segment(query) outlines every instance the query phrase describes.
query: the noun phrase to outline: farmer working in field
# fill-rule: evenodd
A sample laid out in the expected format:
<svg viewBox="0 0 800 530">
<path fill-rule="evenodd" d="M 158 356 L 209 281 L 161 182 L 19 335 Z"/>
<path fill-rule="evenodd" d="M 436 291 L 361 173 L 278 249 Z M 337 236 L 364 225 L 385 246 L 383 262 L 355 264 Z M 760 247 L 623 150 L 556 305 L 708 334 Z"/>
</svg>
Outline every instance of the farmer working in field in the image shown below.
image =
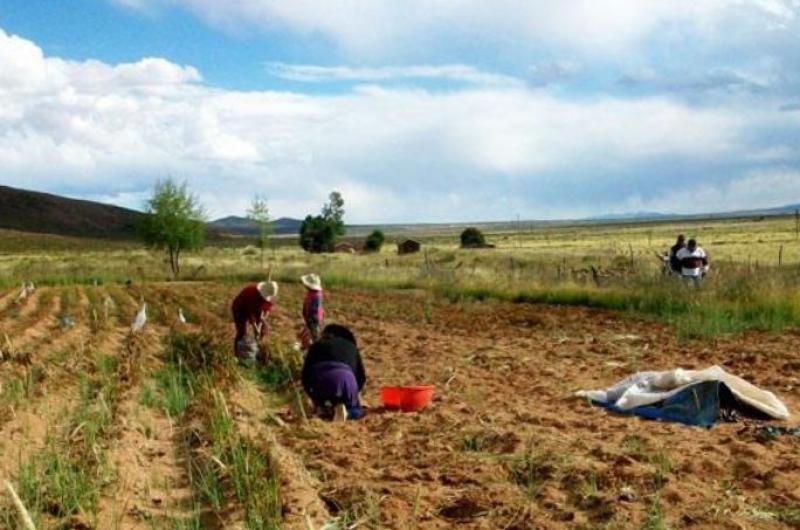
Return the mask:
<svg viewBox="0 0 800 530">
<path fill-rule="evenodd" d="M 302 385 L 323 418 L 332 416 L 334 420 L 357 419 L 364 415 L 359 399 L 359 394 L 366 381 L 366 375 L 355 337 L 349 329 L 341 325 L 331 324 L 324 328 L 321 338 L 312 345 L 305 358 L 302 373 Z"/>
<path fill-rule="evenodd" d="M 273 308 L 278 292 L 278 285 L 273 280 L 245 286 L 232 302 L 232 314 L 236 329 L 236 333 L 234 341 L 234 352 L 239 356 L 241 348 L 249 348 L 246 342 L 248 324 L 253 327 L 254 333 L 259 339 L 263 339 L 269 332 L 267 317 Z"/>
<path fill-rule="evenodd" d="M 695 239 L 690 239 L 686 247 L 681 249 L 677 252 L 676 256 L 680 262 L 681 270 L 681 276 L 696 283 L 706 274 L 709 268 L 709 261 L 706 253 L 702 248 L 698 246 Z"/>
<path fill-rule="evenodd" d="M 306 293 L 303 304 L 302 313 L 304 321 L 313 341 L 320 339 L 320 331 L 323 324 L 324 317 L 323 296 L 321 281 L 320 277 L 316 274 L 306 274 L 301 277 L 301 281 L 306 288 Z"/>
<path fill-rule="evenodd" d="M 681 274 L 681 266 L 680 261 L 677 256 L 677 252 L 686 247 L 685 236 L 682 234 L 678 235 L 676 243 L 670 248 L 669 257 L 669 264 L 671 271 L 675 274 Z"/>
</svg>

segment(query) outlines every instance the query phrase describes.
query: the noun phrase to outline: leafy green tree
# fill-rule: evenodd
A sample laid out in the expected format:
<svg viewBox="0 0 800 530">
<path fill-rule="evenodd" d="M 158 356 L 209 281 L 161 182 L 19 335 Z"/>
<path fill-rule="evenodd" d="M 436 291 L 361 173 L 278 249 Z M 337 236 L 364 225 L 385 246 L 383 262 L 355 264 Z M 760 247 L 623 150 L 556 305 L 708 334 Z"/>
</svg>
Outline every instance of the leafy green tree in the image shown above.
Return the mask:
<svg viewBox="0 0 800 530">
<path fill-rule="evenodd" d="M 343 219 L 344 213 L 344 200 L 339 192 L 333 191 L 329 196 L 329 202 L 323 206 L 321 215 L 314 216 L 308 215 L 300 226 L 300 244 L 303 249 L 309 252 L 330 252 L 334 250 L 337 237 L 343 236 L 346 232 Z"/>
<path fill-rule="evenodd" d="M 343 227 L 344 205 L 344 201 L 339 191 L 332 191 L 329 196 L 329 202 L 323 206 L 322 213 L 323 216 L 326 220 L 338 223 Z"/>
<path fill-rule="evenodd" d="M 257 246 L 260 250 L 260 261 L 262 270 L 264 266 L 264 254 L 265 250 L 269 245 L 269 239 L 273 231 L 266 198 L 256 195 L 253 199 L 250 207 L 247 212 L 247 218 L 258 225 L 258 233 Z"/>
<path fill-rule="evenodd" d="M 460 234 L 461 246 L 463 248 L 480 248 L 486 246 L 485 238 L 482 232 L 478 229 L 474 227 L 468 227 Z"/>
<path fill-rule="evenodd" d="M 380 230 L 376 229 L 371 233 L 368 236 L 365 241 L 364 250 L 371 252 L 379 252 L 382 246 L 385 241 L 384 233 Z"/>
<path fill-rule="evenodd" d="M 206 228 L 206 216 L 204 210 L 194 195 L 189 192 L 186 182 L 179 185 L 170 178 L 156 183 L 152 197 L 147 202 L 147 211 L 139 226 L 140 234 L 145 243 L 152 248 L 166 251 L 169 257 L 170 269 L 175 279 L 180 273 L 180 257 L 182 252 L 200 248 L 204 245 Z"/>
</svg>

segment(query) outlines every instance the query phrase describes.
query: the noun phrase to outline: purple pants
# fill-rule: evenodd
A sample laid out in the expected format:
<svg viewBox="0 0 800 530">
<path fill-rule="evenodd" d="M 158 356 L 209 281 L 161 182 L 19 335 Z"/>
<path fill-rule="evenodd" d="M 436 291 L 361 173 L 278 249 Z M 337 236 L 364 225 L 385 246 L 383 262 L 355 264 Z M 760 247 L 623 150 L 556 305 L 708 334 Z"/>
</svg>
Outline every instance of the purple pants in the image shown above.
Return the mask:
<svg viewBox="0 0 800 530">
<path fill-rule="evenodd" d="M 321 407 L 327 402 L 334 404 L 344 404 L 349 410 L 359 408 L 359 391 L 355 375 L 351 367 L 346 364 L 338 362 L 324 362 L 313 365 L 309 385 L 305 389 L 317 407 Z"/>
</svg>

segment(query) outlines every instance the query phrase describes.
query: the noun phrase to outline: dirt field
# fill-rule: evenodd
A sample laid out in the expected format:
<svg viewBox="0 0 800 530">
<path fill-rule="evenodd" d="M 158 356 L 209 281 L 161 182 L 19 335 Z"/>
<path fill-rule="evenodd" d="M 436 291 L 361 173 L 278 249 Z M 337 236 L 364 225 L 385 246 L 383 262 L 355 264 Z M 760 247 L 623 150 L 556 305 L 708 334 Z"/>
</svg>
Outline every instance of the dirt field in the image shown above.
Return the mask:
<svg viewBox="0 0 800 530">
<path fill-rule="evenodd" d="M 571 396 L 577 389 L 602 388 L 639 369 L 702 368 L 716 363 L 778 394 L 794 413 L 800 406 L 800 351 L 797 333 L 774 335 L 757 333 L 703 342 L 678 342 L 667 327 L 598 311 L 488 302 L 451 305 L 415 292 L 381 293 L 334 289 L 325 298 L 329 319 L 352 326 L 358 336 L 368 375 L 364 398 L 370 410 L 362 421 L 334 425 L 315 419 L 302 422 L 284 394 L 272 394 L 245 374 L 226 393 L 239 433 L 269 447 L 280 470 L 283 529 L 304 529 L 336 520 L 341 528 L 430 529 L 639 528 L 783 528 L 800 526 L 800 437 L 783 436 L 768 442 L 756 440 L 743 423 L 720 424 L 708 430 L 614 415 Z M 130 348 L 125 336 L 140 299 L 148 302 L 151 317 L 139 342 L 140 379 L 121 385 L 111 409 L 110 427 L 94 448 L 108 464 L 97 501 L 76 516 L 36 514 L 41 528 L 172 528 L 199 509 L 182 457 L 182 428 L 166 411 L 146 405 L 141 393 L 162 364 L 160 339 L 176 326 L 177 307 L 184 307 L 190 329 L 232 333 L 226 307 L 237 286 L 218 284 L 149 284 L 130 286 L 42 288 L 20 304 L 13 303 L 14 293 L 0 293 L 1 402 L 0 419 L 0 472 L 20 488 L 22 463 L 37 457 L 60 432 L 82 394 L 83 374 L 97 370 L 92 363 L 98 352 L 122 357 Z M 382 384 L 429 383 L 438 387 L 432 405 L 420 414 L 403 414 L 380 409 L 377 388 Z M 295 286 L 283 288 L 273 327 L 283 343 L 292 343 L 302 292 Z M 221 522 L 207 522 L 203 528 L 245 528 L 234 506 Z M 2 332 L 8 335 L 15 355 L 9 358 Z M 4 498 L 5 513 L 14 513 Z"/>
</svg>

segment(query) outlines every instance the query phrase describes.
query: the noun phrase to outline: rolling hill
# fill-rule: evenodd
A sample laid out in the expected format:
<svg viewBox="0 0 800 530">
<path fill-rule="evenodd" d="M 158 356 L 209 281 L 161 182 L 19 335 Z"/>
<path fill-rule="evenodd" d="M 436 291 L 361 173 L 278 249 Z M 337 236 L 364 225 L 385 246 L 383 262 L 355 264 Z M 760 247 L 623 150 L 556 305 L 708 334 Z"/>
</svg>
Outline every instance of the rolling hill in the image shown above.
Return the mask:
<svg viewBox="0 0 800 530">
<path fill-rule="evenodd" d="M 136 225 L 144 214 L 135 210 L 84 200 L 72 199 L 50 194 L 18 189 L 0 185 L 0 228 L 28 232 L 87 237 L 123 239 L 135 237 Z"/>
<path fill-rule="evenodd" d="M 0 185 L 0 229 L 22 232 L 79 237 L 115 239 L 133 239 L 136 235 L 136 225 L 145 213 L 134 210 L 90 201 L 73 199 L 51 194 L 24 190 Z M 705 219 L 719 219 L 758 216 L 791 215 L 800 208 L 800 204 L 790 204 L 782 207 L 702 214 L 666 214 L 655 212 L 642 212 L 611 214 L 581 220 L 541 221 L 520 221 L 528 226 L 561 226 L 574 224 L 658 222 Z M 476 226 L 486 231 L 511 231 L 519 228 L 521 222 L 508 221 L 502 222 L 444 223 L 418 223 L 375 225 L 347 225 L 347 237 L 363 237 L 373 230 L 379 228 L 389 236 L 454 234 L 467 226 Z M 241 238 L 255 236 L 257 232 L 257 226 L 245 217 L 229 216 L 208 223 L 209 229 L 207 237 L 212 240 L 226 239 L 230 236 Z M 284 217 L 273 221 L 273 233 L 278 236 L 292 237 L 298 234 L 302 220 Z"/>
<path fill-rule="evenodd" d="M 209 225 L 224 234 L 243 236 L 254 236 L 258 234 L 258 227 L 256 223 L 244 217 L 236 216 L 230 216 L 210 222 Z M 290 218 L 280 218 L 272 221 L 273 233 L 277 235 L 298 235 L 302 221 Z"/>
</svg>

